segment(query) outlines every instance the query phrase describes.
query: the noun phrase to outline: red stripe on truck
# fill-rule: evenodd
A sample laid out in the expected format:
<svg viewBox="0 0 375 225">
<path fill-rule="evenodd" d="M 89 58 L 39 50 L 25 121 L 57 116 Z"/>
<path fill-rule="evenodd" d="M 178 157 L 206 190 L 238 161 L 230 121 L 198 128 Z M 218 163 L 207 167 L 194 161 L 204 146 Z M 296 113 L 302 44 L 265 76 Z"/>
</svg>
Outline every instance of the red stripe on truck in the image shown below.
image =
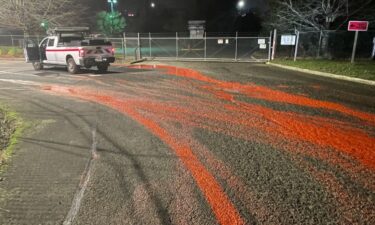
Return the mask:
<svg viewBox="0 0 375 225">
<path fill-rule="evenodd" d="M 77 51 L 81 50 L 77 48 L 73 48 L 71 49 L 46 49 L 46 51 L 51 52 L 58 52 L 73 51 Z"/>
</svg>

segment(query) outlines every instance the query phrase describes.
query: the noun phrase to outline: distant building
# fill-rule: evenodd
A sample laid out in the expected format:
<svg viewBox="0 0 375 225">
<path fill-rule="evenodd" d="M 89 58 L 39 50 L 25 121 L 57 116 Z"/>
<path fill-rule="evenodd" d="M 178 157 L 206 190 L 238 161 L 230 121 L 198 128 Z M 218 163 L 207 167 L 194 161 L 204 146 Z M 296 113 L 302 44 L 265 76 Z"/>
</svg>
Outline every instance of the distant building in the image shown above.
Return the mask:
<svg viewBox="0 0 375 225">
<path fill-rule="evenodd" d="M 190 34 L 190 38 L 204 38 L 205 29 L 206 21 L 202 20 L 191 20 L 189 21 L 188 22 L 188 27 Z"/>
</svg>

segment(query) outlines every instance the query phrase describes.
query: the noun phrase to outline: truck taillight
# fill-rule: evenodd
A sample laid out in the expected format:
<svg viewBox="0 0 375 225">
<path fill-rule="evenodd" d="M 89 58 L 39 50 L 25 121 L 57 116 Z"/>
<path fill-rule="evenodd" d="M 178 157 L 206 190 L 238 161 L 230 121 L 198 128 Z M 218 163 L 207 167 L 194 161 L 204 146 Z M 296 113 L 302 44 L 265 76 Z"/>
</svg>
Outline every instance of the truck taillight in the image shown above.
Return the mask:
<svg viewBox="0 0 375 225">
<path fill-rule="evenodd" d="M 80 49 L 79 52 L 79 57 L 85 57 L 85 50 L 84 49 Z"/>
</svg>

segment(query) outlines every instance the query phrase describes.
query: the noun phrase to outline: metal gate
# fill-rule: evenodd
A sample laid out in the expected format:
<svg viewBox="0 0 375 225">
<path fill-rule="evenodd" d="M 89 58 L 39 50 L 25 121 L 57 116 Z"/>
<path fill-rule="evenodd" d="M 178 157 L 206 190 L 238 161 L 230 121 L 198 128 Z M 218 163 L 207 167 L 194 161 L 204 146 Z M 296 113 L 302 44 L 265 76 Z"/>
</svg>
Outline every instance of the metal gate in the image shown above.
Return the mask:
<svg viewBox="0 0 375 225">
<path fill-rule="evenodd" d="M 177 32 L 176 35 L 171 37 L 150 34 L 144 35 L 139 34 L 132 36 L 128 36 L 125 34 L 123 39 L 119 38 L 120 39 L 109 38 L 109 40 L 116 44 L 116 52 L 118 56 L 122 55 L 126 60 L 137 60 L 141 58 L 147 58 L 161 60 L 202 61 L 217 61 L 240 62 L 264 62 L 270 59 L 271 48 L 270 37 L 261 37 L 231 36 L 219 36 L 211 37 L 205 36 L 201 38 L 193 38 L 184 36 L 180 36 Z"/>
</svg>

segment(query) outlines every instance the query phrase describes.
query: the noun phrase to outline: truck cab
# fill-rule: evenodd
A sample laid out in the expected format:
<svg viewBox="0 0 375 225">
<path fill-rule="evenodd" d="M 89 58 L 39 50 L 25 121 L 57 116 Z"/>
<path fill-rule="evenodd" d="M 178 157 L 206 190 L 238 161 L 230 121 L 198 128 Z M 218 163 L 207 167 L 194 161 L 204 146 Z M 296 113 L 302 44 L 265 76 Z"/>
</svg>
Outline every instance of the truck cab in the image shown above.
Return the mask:
<svg viewBox="0 0 375 225">
<path fill-rule="evenodd" d="M 85 39 L 85 34 L 89 33 L 89 28 L 80 28 L 76 27 L 74 28 L 56 28 L 48 32 L 49 35 L 38 44 L 30 40 L 26 40 L 24 52 L 25 52 L 25 57 L 27 62 L 32 63 L 35 70 L 41 70 L 45 65 L 56 66 L 63 66 L 67 67 L 68 71 L 73 74 L 77 73 L 82 68 L 98 67 L 99 72 L 106 72 L 111 63 L 115 62 L 115 58 L 114 55 L 115 51 L 111 43 L 101 39 Z"/>
</svg>

